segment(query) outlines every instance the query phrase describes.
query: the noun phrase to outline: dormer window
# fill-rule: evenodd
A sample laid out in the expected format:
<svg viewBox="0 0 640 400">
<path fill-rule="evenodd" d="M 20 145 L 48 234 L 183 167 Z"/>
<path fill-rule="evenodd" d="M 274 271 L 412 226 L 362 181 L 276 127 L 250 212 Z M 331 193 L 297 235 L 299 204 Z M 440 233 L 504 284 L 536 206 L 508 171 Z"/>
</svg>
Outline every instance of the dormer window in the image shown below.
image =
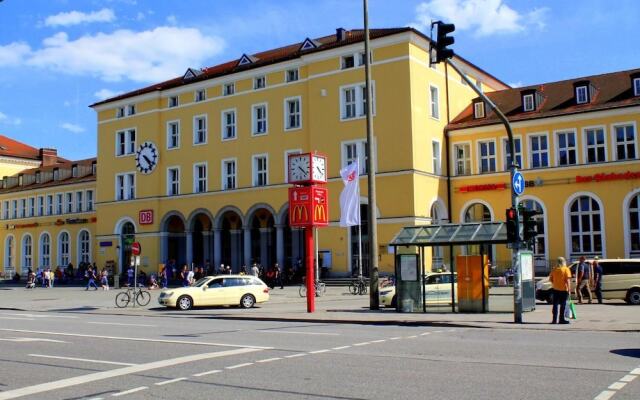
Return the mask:
<svg viewBox="0 0 640 400">
<path fill-rule="evenodd" d="M 523 96 L 523 108 L 525 112 L 534 111 L 535 109 L 535 102 L 534 95 L 532 94 L 527 94 Z"/>
<path fill-rule="evenodd" d="M 224 85 L 223 94 L 225 96 L 233 95 L 235 92 L 235 83 L 229 83 Z"/>
<path fill-rule="evenodd" d="M 35 183 L 37 184 L 41 183 L 41 175 L 40 171 L 36 171 L 35 176 Z"/>
<path fill-rule="evenodd" d="M 116 111 L 116 118 L 121 118 L 125 116 L 125 108 L 123 107 L 118 107 Z"/>
<path fill-rule="evenodd" d="M 73 165 L 72 168 L 72 177 L 78 177 L 78 167 L 77 165 Z"/>
<path fill-rule="evenodd" d="M 633 79 L 634 96 L 640 96 L 640 77 L 636 78 Z"/>
<path fill-rule="evenodd" d="M 175 107 L 177 107 L 179 104 L 178 96 L 170 96 L 168 100 L 168 105 L 170 108 Z"/>
<path fill-rule="evenodd" d="M 480 118 L 484 118 L 485 116 L 485 106 L 484 102 L 480 101 L 474 103 L 474 118 L 478 119 Z"/>
<path fill-rule="evenodd" d="M 576 102 L 578 104 L 584 104 L 589 102 L 588 90 L 588 86 L 577 86 L 575 90 Z"/>
<path fill-rule="evenodd" d="M 127 106 L 127 115 L 130 116 L 131 116 L 136 114 L 136 108 L 135 104 L 132 104 Z"/>
<path fill-rule="evenodd" d="M 94 161 L 92 164 L 92 175 L 96 175 L 97 169 L 97 163 Z"/>
</svg>

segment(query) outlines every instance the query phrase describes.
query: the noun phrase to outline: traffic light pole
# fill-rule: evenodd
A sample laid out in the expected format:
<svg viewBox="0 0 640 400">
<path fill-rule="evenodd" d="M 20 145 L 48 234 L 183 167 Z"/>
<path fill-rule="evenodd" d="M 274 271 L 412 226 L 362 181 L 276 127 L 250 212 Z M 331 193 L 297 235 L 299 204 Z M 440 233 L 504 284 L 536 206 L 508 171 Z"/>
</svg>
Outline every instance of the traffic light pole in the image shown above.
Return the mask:
<svg viewBox="0 0 640 400">
<path fill-rule="evenodd" d="M 514 176 L 517 170 L 515 147 L 512 130 L 509 122 L 506 117 L 497 107 L 466 75 L 450 58 L 444 61 L 455 70 L 462 78 L 483 100 L 495 113 L 504 125 L 507 133 L 511 157 L 510 173 L 511 191 L 511 207 L 516 208 L 516 232 L 520 232 L 519 223 L 518 198 L 513 186 Z M 522 293 L 522 278 L 519 253 L 522 246 L 522 242 L 518 233 L 517 241 L 513 243 L 512 254 L 512 265 L 514 268 L 514 323 L 522 323 L 523 304 Z"/>
</svg>

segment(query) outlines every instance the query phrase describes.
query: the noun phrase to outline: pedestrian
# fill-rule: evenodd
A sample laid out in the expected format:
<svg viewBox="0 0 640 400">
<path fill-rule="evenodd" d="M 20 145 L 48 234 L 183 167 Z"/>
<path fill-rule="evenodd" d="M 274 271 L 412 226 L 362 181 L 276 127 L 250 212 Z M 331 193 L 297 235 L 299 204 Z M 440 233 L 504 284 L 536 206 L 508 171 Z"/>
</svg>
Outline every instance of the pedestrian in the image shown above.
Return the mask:
<svg viewBox="0 0 640 400">
<path fill-rule="evenodd" d="M 96 290 L 98 289 L 96 283 L 95 284 L 96 276 L 96 275 L 92 267 L 90 266 L 87 271 L 88 282 L 86 287 L 85 290 L 88 291 L 90 286 L 92 286 Z"/>
<path fill-rule="evenodd" d="M 193 277 L 194 281 L 197 281 L 202 278 L 201 267 L 196 267 L 193 273 Z"/>
<path fill-rule="evenodd" d="M 180 278 L 182 282 L 182 286 L 185 287 L 189 287 L 190 285 L 188 279 L 188 272 L 189 274 L 188 268 L 186 264 L 184 264 L 180 273 Z"/>
<path fill-rule="evenodd" d="M 222 263 L 219 268 L 217 272 L 217 275 L 220 275 L 225 274 L 226 268 L 225 269 L 225 265 L 226 264 Z"/>
<path fill-rule="evenodd" d="M 232 273 L 232 269 L 230 265 L 226 265 L 225 272 L 226 274 L 231 275 Z"/>
<path fill-rule="evenodd" d="M 251 269 L 251 274 L 256 277 L 259 277 L 260 270 L 259 269 L 257 265 L 258 264 L 254 262 Z"/>
<path fill-rule="evenodd" d="M 49 286 L 49 274 L 47 269 L 44 269 L 42 272 L 42 288 L 48 288 Z"/>
<path fill-rule="evenodd" d="M 128 269 L 127 270 L 127 286 L 129 287 L 134 286 L 134 275 L 135 273 L 132 265 L 129 265 Z"/>
<path fill-rule="evenodd" d="M 108 275 L 106 268 L 103 268 L 100 274 L 101 280 L 100 278 L 101 284 L 101 286 L 103 290 L 109 290 Z"/>
<path fill-rule="evenodd" d="M 26 287 L 27 289 L 31 289 L 35 288 L 36 275 L 35 274 L 31 268 L 28 268 L 27 282 Z"/>
<path fill-rule="evenodd" d="M 571 273 L 570 269 L 566 266 L 566 261 L 564 257 L 558 257 L 556 266 L 549 275 L 549 279 L 552 284 L 553 305 L 552 312 L 552 324 L 560 323 L 561 324 L 569 324 L 569 321 L 565 317 L 565 311 L 570 290 Z M 558 306 L 560 306 L 560 312 L 558 316 Z"/>
<path fill-rule="evenodd" d="M 166 266 L 163 266 L 160 272 L 160 281 L 162 289 L 166 289 L 168 286 L 168 281 L 167 270 Z"/>
<path fill-rule="evenodd" d="M 193 270 L 194 269 L 187 271 L 187 277 L 186 279 L 188 283 L 188 286 L 191 286 L 195 281 L 195 277 L 194 279 L 195 274 Z"/>
<path fill-rule="evenodd" d="M 598 303 L 601 304 L 603 303 L 602 292 L 602 282 L 603 272 L 602 267 L 599 263 L 599 256 L 595 256 L 592 265 L 593 275 L 594 289 Z"/>
<path fill-rule="evenodd" d="M 55 275 L 54 271 L 52 271 L 50 267 L 47 268 L 49 279 L 49 288 L 53 288 L 55 279 Z"/>
<path fill-rule="evenodd" d="M 576 288 L 578 303 L 582 303 L 583 297 L 583 290 L 587 291 L 589 299 L 588 303 L 592 303 L 592 297 L 590 281 L 593 274 L 591 270 L 591 264 L 587 262 L 584 256 L 580 256 L 579 262 L 576 273 L 577 277 L 576 284 Z"/>
<path fill-rule="evenodd" d="M 280 285 L 280 290 L 284 289 L 283 282 L 282 270 L 278 263 L 274 263 L 275 280 L 275 284 L 273 285 Z"/>
<path fill-rule="evenodd" d="M 213 266 L 208 259 L 205 262 L 204 269 L 206 273 L 206 276 L 211 276 L 215 275 L 215 272 Z"/>
</svg>

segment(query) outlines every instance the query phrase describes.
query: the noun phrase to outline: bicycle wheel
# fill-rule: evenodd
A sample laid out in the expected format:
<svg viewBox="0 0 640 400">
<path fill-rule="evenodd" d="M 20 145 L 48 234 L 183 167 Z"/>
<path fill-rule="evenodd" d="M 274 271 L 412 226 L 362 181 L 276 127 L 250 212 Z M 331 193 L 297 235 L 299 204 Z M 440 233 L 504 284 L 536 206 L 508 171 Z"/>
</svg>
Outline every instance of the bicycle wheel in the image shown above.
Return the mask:
<svg viewBox="0 0 640 400">
<path fill-rule="evenodd" d="M 303 284 L 304 285 L 300 285 L 299 289 L 299 293 L 300 297 L 306 297 L 307 289 L 305 285 Z"/>
<path fill-rule="evenodd" d="M 140 290 L 136 295 L 136 300 L 137 304 L 141 306 L 145 306 L 149 303 L 151 299 L 151 295 L 148 291 Z"/>
<path fill-rule="evenodd" d="M 318 282 L 316 285 L 316 293 L 317 297 L 319 297 L 323 296 L 326 292 L 326 287 L 325 283 L 321 282 Z"/>
<path fill-rule="evenodd" d="M 358 292 L 358 285 L 356 281 L 352 281 L 349 285 L 349 291 L 352 295 L 356 295 Z"/>
<path fill-rule="evenodd" d="M 362 295 L 366 295 L 367 293 L 367 285 L 363 282 L 361 282 L 359 288 L 359 294 Z"/>
<path fill-rule="evenodd" d="M 115 299 L 116 306 L 119 308 L 123 308 L 127 306 L 130 300 L 130 298 L 127 292 L 120 292 L 122 293 L 118 293 Z"/>
</svg>

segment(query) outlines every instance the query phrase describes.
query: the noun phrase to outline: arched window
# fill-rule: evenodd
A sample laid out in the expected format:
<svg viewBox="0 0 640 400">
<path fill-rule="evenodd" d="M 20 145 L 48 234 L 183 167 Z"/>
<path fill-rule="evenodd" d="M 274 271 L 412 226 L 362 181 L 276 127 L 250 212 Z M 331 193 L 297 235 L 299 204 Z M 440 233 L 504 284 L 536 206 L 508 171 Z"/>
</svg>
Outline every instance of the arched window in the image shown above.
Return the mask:
<svg viewBox="0 0 640 400">
<path fill-rule="evenodd" d="M 69 266 L 70 258 L 69 250 L 70 248 L 70 241 L 68 232 L 63 232 L 59 235 L 58 244 L 58 264 L 63 267 Z"/>
<path fill-rule="evenodd" d="M 432 267 L 435 271 L 442 266 L 444 262 L 443 251 L 443 247 L 439 246 L 434 246 L 436 247 L 432 247 Z M 444 217 L 440 211 L 439 205 L 437 201 L 432 204 L 430 212 L 431 223 L 435 225 L 441 224 L 447 221 L 443 221 Z"/>
<path fill-rule="evenodd" d="M 474 203 L 467 208 L 465 214 L 464 223 L 477 222 L 486 222 L 491 221 L 491 213 L 488 207 L 481 203 Z"/>
<path fill-rule="evenodd" d="M 5 245 L 5 266 L 9 268 L 13 268 L 14 266 L 15 243 L 14 238 L 13 236 L 9 236 L 6 238 Z"/>
<path fill-rule="evenodd" d="M 32 239 L 31 235 L 28 234 L 24 236 L 22 244 L 22 256 L 23 254 L 22 271 L 26 271 L 33 266 L 33 262 L 32 256 L 33 252 Z"/>
<path fill-rule="evenodd" d="M 91 258 L 90 249 L 90 235 L 88 231 L 82 230 L 79 235 L 79 240 L 78 247 L 79 255 L 78 259 L 79 263 L 89 263 Z"/>
<path fill-rule="evenodd" d="M 602 255 L 603 250 L 602 245 L 602 226 L 600 206 L 596 200 L 589 196 L 580 196 L 572 202 L 569 210 L 571 243 L 571 258 L 576 258 L 582 255 L 589 256 L 598 255 Z"/>
<path fill-rule="evenodd" d="M 634 258 L 640 258 L 640 193 L 637 193 L 631 198 L 628 211 L 629 215 L 629 232 L 628 234 L 630 238 L 630 256 Z"/>
<path fill-rule="evenodd" d="M 48 233 L 44 233 L 40 239 L 40 263 L 43 268 L 49 267 L 51 266 L 50 259 L 50 237 Z"/>
</svg>

